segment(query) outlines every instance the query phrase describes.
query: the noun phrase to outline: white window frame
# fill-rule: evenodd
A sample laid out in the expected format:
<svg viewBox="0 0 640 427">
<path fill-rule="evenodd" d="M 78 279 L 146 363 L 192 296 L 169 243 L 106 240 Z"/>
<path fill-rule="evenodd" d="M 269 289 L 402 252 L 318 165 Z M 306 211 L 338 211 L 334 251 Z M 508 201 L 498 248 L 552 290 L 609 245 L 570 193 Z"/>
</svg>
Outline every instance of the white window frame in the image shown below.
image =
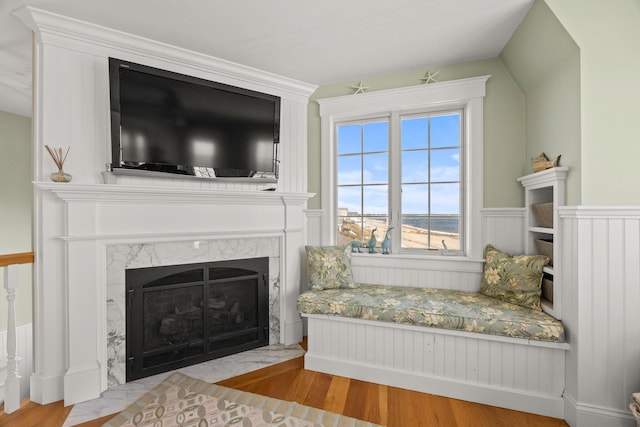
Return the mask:
<svg viewBox="0 0 640 427">
<path fill-rule="evenodd" d="M 337 177 L 335 127 L 336 123 L 367 118 L 374 116 L 378 117 L 405 114 L 417 111 L 463 109 L 463 134 L 462 141 L 464 154 L 462 166 L 464 210 L 461 214 L 465 233 L 461 257 L 475 260 L 482 259 L 482 248 L 481 211 L 483 203 L 483 101 L 486 91 L 486 82 L 490 76 L 479 77 L 385 90 L 317 100 L 320 106 L 321 128 L 321 185 L 322 223 L 321 242 L 325 245 L 334 244 L 336 235 L 337 197 L 336 193 Z M 394 120 L 390 125 L 390 135 L 400 135 L 399 122 Z M 392 254 L 387 257 L 428 257 L 434 254 L 417 255 Z"/>
</svg>

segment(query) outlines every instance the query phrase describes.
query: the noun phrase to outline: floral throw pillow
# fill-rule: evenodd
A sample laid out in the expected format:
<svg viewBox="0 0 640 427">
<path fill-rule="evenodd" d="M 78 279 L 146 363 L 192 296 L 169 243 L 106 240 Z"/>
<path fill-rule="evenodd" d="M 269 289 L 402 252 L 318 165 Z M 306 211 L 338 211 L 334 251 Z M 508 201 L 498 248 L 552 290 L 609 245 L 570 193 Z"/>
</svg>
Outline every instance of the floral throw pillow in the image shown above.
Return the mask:
<svg viewBox="0 0 640 427">
<path fill-rule="evenodd" d="M 351 263 L 351 250 L 350 246 L 345 245 L 343 246 L 327 246 L 323 247 L 305 246 L 307 256 L 308 268 L 308 277 L 311 290 L 319 290 L 341 288 L 353 288 L 357 287 L 353 282 Z"/>
<path fill-rule="evenodd" d="M 491 245 L 487 245 L 484 254 L 485 261 L 480 291 L 484 295 L 524 307 L 540 311 L 541 307 L 540 301 L 543 267 L 550 261 L 550 257 L 539 255 L 525 255 L 513 256 L 506 252 L 497 249 Z"/>
</svg>

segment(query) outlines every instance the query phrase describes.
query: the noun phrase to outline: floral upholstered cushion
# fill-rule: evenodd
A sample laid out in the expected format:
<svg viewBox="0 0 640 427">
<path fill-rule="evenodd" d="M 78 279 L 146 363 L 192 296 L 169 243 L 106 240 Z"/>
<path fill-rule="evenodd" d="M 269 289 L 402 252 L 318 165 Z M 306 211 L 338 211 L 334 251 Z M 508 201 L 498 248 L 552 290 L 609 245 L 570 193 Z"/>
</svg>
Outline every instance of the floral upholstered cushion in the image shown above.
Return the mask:
<svg viewBox="0 0 640 427">
<path fill-rule="evenodd" d="M 351 250 L 350 246 L 345 245 L 343 246 L 324 246 L 320 247 L 312 246 L 305 246 L 307 257 L 308 277 L 311 290 L 318 290 L 338 288 L 353 288 L 357 286 L 353 282 L 351 262 Z"/>
<path fill-rule="evenodd" d="M 323 314 L 449 329 L 556 342 L 564 342 L 564 330 L 561 322 L 545 313 L 502 301 L 479 293 L 427 288 L 368 285 L 361 284 L 358 289 L 329 289 L 321 291 L 308 291 L 300 295 L 297 302 L 299 311 L 304 314 Z"/>
<path fill-rule="evenodd" d="M 497 249 L 491 245 L 487 245 L 484 254 L 485 262 L 481 284 L 480 291 L 484 295 L 536 310 L 541 310 L 540 296 L 543 273 L 543 268 L 550 260 L 548 256 L 534 255 L 525 255 L 513 256 L 506 252 Z"/>
</svg>

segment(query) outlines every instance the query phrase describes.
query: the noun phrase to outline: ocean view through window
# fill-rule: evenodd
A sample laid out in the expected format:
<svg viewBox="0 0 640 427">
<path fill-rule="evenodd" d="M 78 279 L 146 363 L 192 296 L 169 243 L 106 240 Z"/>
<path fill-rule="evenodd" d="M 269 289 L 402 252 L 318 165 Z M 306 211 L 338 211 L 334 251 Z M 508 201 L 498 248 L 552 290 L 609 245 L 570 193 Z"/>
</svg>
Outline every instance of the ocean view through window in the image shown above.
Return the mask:
<svg viewBox="0 0 640 427">
<path fill-rule="evenodd" d="M 318 99 L 321 121 L 321 159 L 322 245 L 351 244 L 354 251 L 369 252 L 367 245 L 375 235 L 377 253 L 383 252 L 380 242 L 389 236 L 385 249 L 395 255 L 382 262 L 391 266 L 394 258 L 421 259 L 438 262 L 444 254 L 475 261 L 483 255 L 482 227 L 483 185 L 483 102 L 488 75 L 457 80 L 379 90 L 361 94 Z M 368 262 L 363 255 L 355 262 Z"/>
<path fill-rule="evenodd" d="M 461 169 L 461 111 L 414 114 L 341 123 L 336 125 L 337 203 L 337 242 L 344 244 L 352 244 L 355 250 L 375 240 L 378 249 L 386 236 L 401 243 L 393 246 L 394 251 L 410 252 L 430 250 L 446 250 L 457 251 L 461 249 L 462 176 Z M 390 129 L 400 127 L 400 132 L 395 138 Z"/>
</svg>

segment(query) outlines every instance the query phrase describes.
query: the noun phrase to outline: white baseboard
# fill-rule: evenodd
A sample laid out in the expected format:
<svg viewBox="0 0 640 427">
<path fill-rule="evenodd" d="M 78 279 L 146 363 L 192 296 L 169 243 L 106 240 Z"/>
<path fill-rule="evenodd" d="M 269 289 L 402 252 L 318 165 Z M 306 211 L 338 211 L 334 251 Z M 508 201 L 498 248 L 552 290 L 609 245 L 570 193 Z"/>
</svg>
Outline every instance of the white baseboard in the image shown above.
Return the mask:
<svg viewBox="0 0 640 427">
<path fill-rule="evenodd" d="M 100 366 L 96 364 L 91 364 L 86 366 L 81 366 L 73 370 L 68 370 L 65 375 L 64 380 L 64 405 L 67 406 L 100 397 L 101 389 L 101 377 Z"/>
<path fill-rule="evenodd" d="M 42 405 L 62 400 L 64 399 L 64 371 L 60 371 L 49 375 L 44 375 L 33 373 L 30 378 L 30 399 L 31 401 Z"/>
<path fill-rule="evenodd" d="M 600 427 L 604 426 L 611 427 L 637 427 L 637 423 L 630 411 L 626 412 L 615 409 L 596 406 L 577 402 L 571 395 L 565 392 L 565 419 L 571 427 Z"/>
<path fill-rule="evenodd" d="M 427 393 L 489 405 L 501 407 L 558 418 L 563 418 L 564 404 L 562 397 L 554 397 L 488 385 L 484 385 L 447 378 L 380 367 L 360 362 L 353 362 L 315 355 L 307 353 L 305 357 L 305 369 L 314 371 L 327 372 L 335 375 Z"/>
<path fill-rule="evenodd" d="M 284 326 L 285 330 L 284 338 L 285 336 L 286 338 L 282 344 L 289 345 L 297 344 L 302 341 L 303 335 L 303 328 L 302 319 L 293 321 L 285 322 Z"/>
</svg>

